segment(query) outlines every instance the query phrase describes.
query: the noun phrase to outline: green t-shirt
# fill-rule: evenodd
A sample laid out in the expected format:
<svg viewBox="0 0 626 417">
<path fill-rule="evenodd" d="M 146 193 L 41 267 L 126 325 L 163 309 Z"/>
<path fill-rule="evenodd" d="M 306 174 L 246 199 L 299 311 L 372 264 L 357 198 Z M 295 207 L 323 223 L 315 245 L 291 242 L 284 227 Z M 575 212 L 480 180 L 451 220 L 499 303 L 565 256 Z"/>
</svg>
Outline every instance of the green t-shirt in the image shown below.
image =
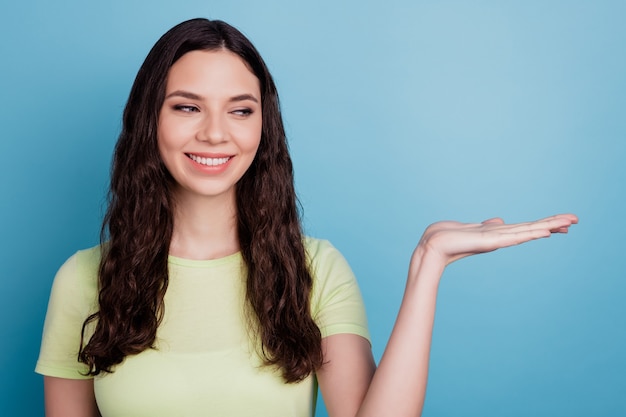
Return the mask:
<svg viewBox="0 0 626 417">
<path fill-rule="evenodd" d="M 94 377 L 94 387 L 98 406 L 103 417 L 248 416 L 313 416 L 315 406 L 316 382 L 313 375 L 296 384 L 285 384 L 278 370 L 263 365 L 245 313 L 245 268 L 241 255 L 237 253 L 220 259 L 201 261 L 169 257 L 169 284 L 165 298 L 165 316 L 158 329 L 154 348 L 126 358 L 110 372 Z M 49 376 L 85 380 L 86 366 L 77 361 L 82 323 L 89 314 L 97 310 L 97 272 L 100 255 L 99 246 L 75 254 L 59 270 L 53 284 L 36 372 Z M 343 256 L 327 241 L 307 238 L 305 244 L 314 281 L 311 302 L 312 316 L 320 328 L 323 337 L 341 333 L 357 334 L 369 340 L 365 312 L 360 292 L 353 274 Z"/>
</svg>

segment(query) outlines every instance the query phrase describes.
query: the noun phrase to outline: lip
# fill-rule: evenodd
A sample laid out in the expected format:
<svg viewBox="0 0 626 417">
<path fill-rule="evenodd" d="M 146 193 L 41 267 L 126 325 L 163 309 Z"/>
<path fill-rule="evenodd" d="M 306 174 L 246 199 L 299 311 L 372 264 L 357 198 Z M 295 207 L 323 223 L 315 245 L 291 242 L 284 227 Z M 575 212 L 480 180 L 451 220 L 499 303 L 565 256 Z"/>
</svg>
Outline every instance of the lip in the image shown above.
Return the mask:
<svg viewBox="0 0 626 417">
<path fill-rule="evenodd" d="M 210 158 L 229 158 L 235 156 L 231 154 L 222 153 L 204 152 L 185 152 L 185 155 L 189 157 L 189 156 L 194 155 L 199 157 Z"/>
<path fill-rule="evenodd" d="M 195 170 L 205 174 L 212 174 L 210 175 L 220 174 L 227 170 L 231 163 L 234 158 L 234 155 L 225 154 L 221 153 L 196 153 L 188 152 L 190 153 L 185 153 L 185 155 L 190 164 Z M 227 159 L 226 161 L 217 165 L 208 165 L 195 161 L 192 156 L 199 158 L 214 159 Z"/>
</svg>

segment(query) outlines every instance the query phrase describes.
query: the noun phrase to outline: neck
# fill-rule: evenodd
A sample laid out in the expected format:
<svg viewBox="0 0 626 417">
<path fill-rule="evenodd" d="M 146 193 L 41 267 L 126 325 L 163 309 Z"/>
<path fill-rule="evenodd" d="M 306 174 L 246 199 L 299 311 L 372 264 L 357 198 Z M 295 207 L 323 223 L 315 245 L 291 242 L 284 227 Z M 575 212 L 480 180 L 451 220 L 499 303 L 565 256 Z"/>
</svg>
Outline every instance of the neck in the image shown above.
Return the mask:
<svg viewBox="0 0 626 417">
<path fill-rule="evenodd" d="M 216 259 L 236 253 L 240 250 L 237 229 L 237 217 L 235 192 L 215 197 L 189 196 L 177 195 L 174 211 L 174 227 L 170 250 L 171 255 L 187 259 L 204 260 Z"/>
</svg>

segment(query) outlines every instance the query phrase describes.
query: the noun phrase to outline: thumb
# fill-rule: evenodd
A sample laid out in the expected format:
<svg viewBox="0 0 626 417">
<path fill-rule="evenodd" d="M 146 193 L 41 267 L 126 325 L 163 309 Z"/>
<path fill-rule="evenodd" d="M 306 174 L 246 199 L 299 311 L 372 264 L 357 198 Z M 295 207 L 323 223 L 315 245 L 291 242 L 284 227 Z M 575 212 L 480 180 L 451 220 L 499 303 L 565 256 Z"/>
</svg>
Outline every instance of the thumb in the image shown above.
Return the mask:
<svg viewBox="0 0 626 417">
<path fill-rule="evenodd" d="M 504 224 L 504 220 L 502 218 L 496 217 L 495 218 L 491 218 L 483 221 L 482 224 Z"/>
</svg>

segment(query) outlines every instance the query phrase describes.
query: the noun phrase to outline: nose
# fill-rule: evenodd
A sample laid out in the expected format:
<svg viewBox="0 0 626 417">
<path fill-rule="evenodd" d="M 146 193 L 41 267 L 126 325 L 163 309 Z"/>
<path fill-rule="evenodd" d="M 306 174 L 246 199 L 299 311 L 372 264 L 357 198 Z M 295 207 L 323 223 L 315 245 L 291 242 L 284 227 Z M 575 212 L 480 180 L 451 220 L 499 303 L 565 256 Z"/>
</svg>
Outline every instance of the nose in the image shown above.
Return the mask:
<svg viewBox="0 0 626 417">
<path fill-rule="evenodd" d="M 218 115 L 208 115 L 203 118 L 196 134 L 196 139 L 200 141 L 207 142 L 214 144 L 225 142 L 227 139 L 226 121 Z"/>
</svg>

